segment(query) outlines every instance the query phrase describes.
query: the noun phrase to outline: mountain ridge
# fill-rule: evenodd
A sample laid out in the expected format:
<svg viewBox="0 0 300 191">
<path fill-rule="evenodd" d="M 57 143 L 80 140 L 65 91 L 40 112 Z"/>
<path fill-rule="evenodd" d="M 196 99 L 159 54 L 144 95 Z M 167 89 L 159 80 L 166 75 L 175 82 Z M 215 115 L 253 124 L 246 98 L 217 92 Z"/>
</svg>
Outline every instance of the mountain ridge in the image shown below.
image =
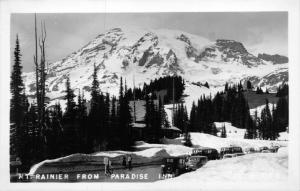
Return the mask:
<svg viewBox="0 0 300 191">
<path fill-rule="evenodd" d="M 175 75 L 182 75 L 185 80 L 189 83 L 207 81 L 211 87 L 223 86 L 226 82 L 233 83 L 240 81 L 252 80 L 255 85 L 262 86 L 275 91 L 280 82 L 287 82 L 288 78 L 287 71 L 288 67 L 287 63 L 279 64 L 275 64 L 271 61 L 264 60 L 249 53 L 242 43 L 234 40 L 219 39 L 214 42 L 202 37 L 181 31 L 168 29 L 144 30 L 137 29 L 131 30 L 118 28 L 114 28 L 104 33 L 99 35 L 84 46 L 61 60 L 50 64 L 49 73 L 47 77 L 47 95 L 53 100 L 61 97 L 64 92 L 64 83 L 68 75 L 71 80 L 72 89 L 81 89 L 86 92 L 85 95 L 89 94 L 94 63 L 98 69 L 98 77 L 102 91 L 117 95 L 120 76 L 122 76 L 130 82 L 134 74 L 136 81 L 136 85 L 141 86 L 144 82 L 148 82 L 152 79 L 162 76 Z M 27 95 L 34 95 L 35 84 L 34 72 L 24 74 Z M 128 87 L 132 86 L 132 83 L 128 83 Z"/>
</svg>

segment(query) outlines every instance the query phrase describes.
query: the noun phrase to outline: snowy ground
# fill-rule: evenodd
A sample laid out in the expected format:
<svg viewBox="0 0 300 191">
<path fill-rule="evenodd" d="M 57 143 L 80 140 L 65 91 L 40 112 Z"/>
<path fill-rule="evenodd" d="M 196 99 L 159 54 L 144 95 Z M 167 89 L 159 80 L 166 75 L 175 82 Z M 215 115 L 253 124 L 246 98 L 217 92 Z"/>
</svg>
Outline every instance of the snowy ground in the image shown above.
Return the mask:
<svg viewBox="0 0 300 191">
<path fill-rule="evenodd" d="M 232 123 L 226 122 L 215 122 L 216 128 L 217 128 L 219 132 L 218 131 L 218 136 L 222 135 L 221 134 L 221 130 L 223 126 L 225 126 L 227 138 L 233 138 L 240 139 L 244 139 L 245 131 L 247 130 L 243 129 L 240 129 L 235 127 L 230 124 Z"/>
<path fill-rule="evenodd" d="M 195 181 L 200 185 L 204 185 L 210 181 L 233 182 L 256 181 L 254 182 L 277 181 L 287 181 L 288 177 L 288 149 L 285 147 L 280 148 L 278 153 L 260 153 L 250 154 L 239 157 L 221 160 L 209 161 L 206 165 L 199 169 L 193 172 L 184 174 L 178 177 L 171 179 L 165 181 L 171 182 L 183 182 L 187 183 Z"/>
<path fill-rule="evenodd" d="M 165 139 L 162 141 L 166 144 L 150 144 L 143 142 L 138 142 L 136 149 L 139 150 L 134 152 L 120 151 L 111 151 L 99 152 L 91 154 L 81 154 L 79 153 L 56 159 L 43 161 L 37 164 L 32 167 L 29 174 L 34 174 L 39 171 L 40 168 L 46 164 L 57 163 L 76 163 L 80 162 L 101 165 L 105 156 L 109 157 L 112 161 L 114 165 L 120 165 L 122 160 L 123 156 L 131 154 L 133 159 L 134 164 L 138 165 L 141 164 L 156 162 L 161 161 L 164 157 L 171 156 L 177 156 L 182 155 L 191 154 L 193 148 L 186 147 L 182 145 L 183 137 L 180 137 L 176 139 Z M 215 148 L 219 151 L 221 147 L 224 147 L 234 145 L 240 146 L 244 149 L 248 147 L 253 147 L 257 149 L 261 146 L 279 145 L 284 147 L 287 146 L 287 141 L 277 141 L 255 140 L 250 140 L 234 138 L 222 138 L 206 134 L 200 133 L 191 133 L 191 137 L 193 145 L 197 147 L 198 146 L 208 147 Z M 82 169 L 79 165 L 66 170 L 77 171 L 82 170 L 87 167 L 83 166 Z M 91 165 L 91 170 L 93 168 Z"/>
<path fill-rule="evenodd" d="M 243 139 L 244 133 L 244 129 L 239 129 L 226 122 L 215 122 L 217 129 L 220 129 L 224 124 L 227 132 L 227 138 L 223 138 L 203 133 L 191 133 L 191 141 L 195 147 L 209 147 L 214 148 L 220 151 L 220 147 L 235 146 L 239 146 L 245 149 L 251 147 L 257 149 L 262 146 L 268 146 L 277 145 L 281 147 L 277 153 L 256 153 L 234 158 L 213 161 L 209 161 L 206 165 L 196 171 L 184 174 L 178 177 L 165 181 L 176 182 L 193 182 L 197 181 L 197 184 L 205 185 L 209 180 L 224 182 L 230 182 L 257 181 L 261 182 L 274 181 L 286 181 L 288 177 L 288 141 L 251 140 Z M 103 175 L 104 171 L 103 160 L 104 157 L 109 157 L 111 161 L 116 173 L 130 172 L 122 167 L 122 157 L 127 155 L 132 155 L 134 169 L 131 173 L 138 173 L 142 172 L 151 174 L 150 181 L 164 182 L 159 180 L 158 175 L 160 171 L 160 166 L 163 158 L 170 156 L 175 156 L 191 154 L 193 148 L 183 146 L 183 136 L 173 139 L 162 139 L 163 144 L 150 144 L 142 141 L 136 142 L 136 151 L 132 152 L 124 151 L 106 151 L 89 154 L 81 154 L 79 153 L 56 159 L 43 161 L 33 166 L 29 173 L 31 175 L 39 173 L 48 173 L 61 172 L 73 174 L 79 173 L 97 173 L 101 174 L 99 181 L 118 181 L 112 180 Z M 287 140 L 287 133 L 281 133 L 281 140 Z"/>
</svg>

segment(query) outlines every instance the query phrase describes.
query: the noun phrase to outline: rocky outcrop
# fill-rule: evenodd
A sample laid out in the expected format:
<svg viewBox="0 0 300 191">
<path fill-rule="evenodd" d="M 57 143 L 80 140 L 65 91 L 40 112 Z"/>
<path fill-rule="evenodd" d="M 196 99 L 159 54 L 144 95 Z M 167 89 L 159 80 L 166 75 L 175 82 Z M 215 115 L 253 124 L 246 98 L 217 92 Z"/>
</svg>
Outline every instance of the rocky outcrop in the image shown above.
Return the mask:
<svg viewBox="0 0 300 191">
<path fill-rule="evenodd" d="M 276 54 L 275 55 L 271 55 L 263 53 L 264 54 L 258 54 L 258 58 L 262 59 L 266 61 L 270 61 L 274 63 L 272 64 L 279 64 L 288 63 L 288 57 Z"/>
</svg>

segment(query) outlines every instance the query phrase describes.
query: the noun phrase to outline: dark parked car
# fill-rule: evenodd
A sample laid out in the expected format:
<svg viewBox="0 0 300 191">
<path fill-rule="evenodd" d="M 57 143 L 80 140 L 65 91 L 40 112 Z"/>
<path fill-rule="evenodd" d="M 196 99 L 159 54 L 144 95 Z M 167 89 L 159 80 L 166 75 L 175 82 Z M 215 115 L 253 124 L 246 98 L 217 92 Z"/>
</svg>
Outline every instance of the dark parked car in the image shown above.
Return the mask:
<svg viewBox="0 0 300 191">
<path fill-rule="evenodd" d="M 220 158 L 224 158 L 222 157 L 226 154 L 236 154 L 238 156 L 244 155 L 242 148 L 237 146 L 233 146 L 229 147 L 222 147 L 220 151 Z"/>
<path fill-rule="evenodd" d="M 271 151 L 269 152 L 275 153 L 279 151 L 277 150 L 281 147 L 277 146 L 272 146 L 269 150 Z"/>
<path fill-rule="evenodd" d="M 208 160 L 209 159 L 205 156 L 193 156 L 189 157 L 189 158 L 186 164 L 187 165 L 187 169 L 190 170 L 195 170 L 203 166 Z"/>
<path fill-rule="evenodd" d="M 194 149 L 193 150 L 191 156 L 205 156 L 209 159 L 207 160 L 214 160 L 219 159 L 219 154 L 217 150 L 212 148 L 196 148 Z"/>
<path fill-rule="evenodd" d="M 262 152 L 264 150 L 268 150 L 270 149 L 266 146 L 261 146 L 263 147 L 259 147 L 259 152 Z"/>
<path fill-rule="evenodd" d="M 173 175 L 173 177 L 177 176 L 188 171 L 189 171 L 186 164 L 188 160 L 187 157 L 188 156 L 182 156 L 178 157 L 169 157 L 164 159 L 163 161 L 163 165 L 161 165 L 161 173 L 162 175 L 171 174 Z"/>
</svg>

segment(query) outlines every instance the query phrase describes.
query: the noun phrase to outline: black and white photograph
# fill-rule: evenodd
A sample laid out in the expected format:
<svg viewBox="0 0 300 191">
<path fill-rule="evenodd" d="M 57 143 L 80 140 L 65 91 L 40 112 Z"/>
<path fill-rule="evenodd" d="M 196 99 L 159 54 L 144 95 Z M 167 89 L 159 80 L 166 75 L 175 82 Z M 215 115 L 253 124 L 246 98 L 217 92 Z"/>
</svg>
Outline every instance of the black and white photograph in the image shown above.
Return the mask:
<svg viewBox="0 0 300 191">
<path fill-rule="evenodd" d="M 88 185 L 126 183 L 132 186 L 140 182 L 156 189 L 163 189 L 160 185 L 180 184 L 190 189 L 211 190 L 229 189 L 234 190 L 245 190 L 244 182 L 253 186 L 279 184 L 278 190 L 298 190 L 293 181 L 299 170 L 292 157 L 299 154 L 299 124 L 299 119 L 290 117 L 296 115 L 294 98 L 299 89 L 295 81 L 297 74 L 291 74 L 292 67 L 299 64 L 299 57 L 291 58 L 291 51 L 299 53 L 299 49 L 292 51 L 290 31 L 291 12 L 279 10 L 265 11 L 163 11 L 149 12 L 145 11 L 65 12 L 37 11 L 9 13 L 8 36 L 6 80 L 8 91 L 6 100 L 0 99 L 8 105 L 5 109 L 8 123 L 0 128 L 6 129 L 7 143 L 5 157 L 1 152 L 1 158 L 8 158 L 6 177 L 10 184 L 27 186 L 39 183 L 57 183 L 74 187 L 76 182 Z M 264 190 L 275 190 L 270 187 L 260 187 Z M 300 5 L 295 1 L 286 1 L 291 4 Z M 207 182 L 217 182 L 215 186 Z"/>
</svg>

